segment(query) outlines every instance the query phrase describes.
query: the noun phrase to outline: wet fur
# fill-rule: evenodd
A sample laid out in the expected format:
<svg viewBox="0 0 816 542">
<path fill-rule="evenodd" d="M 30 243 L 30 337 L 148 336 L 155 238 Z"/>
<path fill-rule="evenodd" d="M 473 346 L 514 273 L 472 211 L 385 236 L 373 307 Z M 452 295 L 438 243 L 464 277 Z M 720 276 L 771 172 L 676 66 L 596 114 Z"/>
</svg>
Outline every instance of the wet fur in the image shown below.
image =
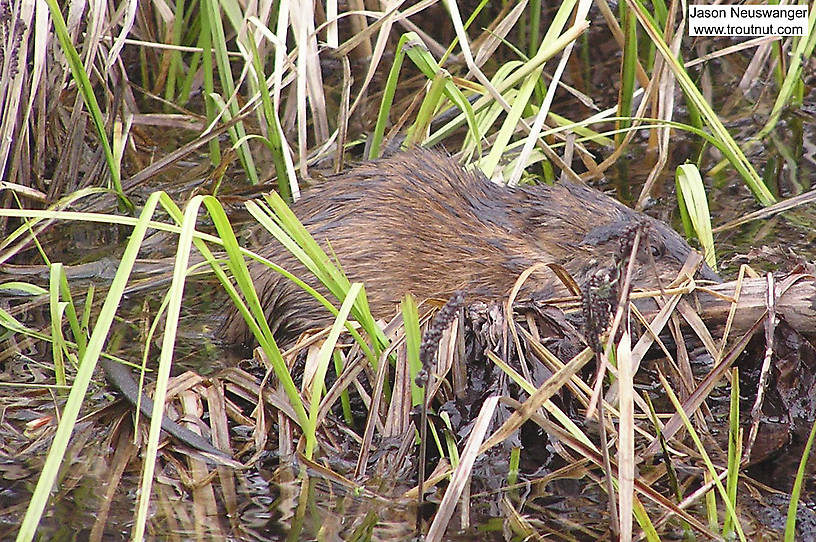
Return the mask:
<svg viewBox="0 0 816 542">
<path fill-rule="evenodd" d="M 656 287 L 658 275 L 667 280 L 675 276 L 692 248 L 666 224 L 628 208 L 597 190 L 574 184 L 512 188 L 496 185 L 479 172 L 467 171 L 448 155 L 435 151 L 416 149 L 364 164 L 332 178 L 310 191 L 291 208 L 322 247 L 337 256 L 350 281 L 363 281 L 374 316 L 388 317 L 404 294 L 411 291 L 418 299 L 437 298 L 446 299 L 457 289 L 465 291 L 468 301 L 498 299 L 507 294 L 521 272 L 536 263 L 560 263 L 581 283 L 598 267 L 611 265 L 621 232 L 639 220 L 649 223 L 651 249 L 656 256 L 657 269 L 643 261 L 635 268 L 634 285 L 641 287 Z M 304 331 L 330 323 L 330 314 L 300 288 L 256 261 L 249 266 L 270 326 L 280 342 L 289 343 Z M 290 253 L 274 241 L 260 253 L 329 295 Z M 547 269 L 530 277 L 524 296 L 546 298 L 567 293 L 558 279 Z M 253 339 L 238 312 L 230 310 L 223 328 L 226 341 L 248 345 Z M 703 270 L 707 278 L 717 278 L 708 268 Z"/>
</svg>

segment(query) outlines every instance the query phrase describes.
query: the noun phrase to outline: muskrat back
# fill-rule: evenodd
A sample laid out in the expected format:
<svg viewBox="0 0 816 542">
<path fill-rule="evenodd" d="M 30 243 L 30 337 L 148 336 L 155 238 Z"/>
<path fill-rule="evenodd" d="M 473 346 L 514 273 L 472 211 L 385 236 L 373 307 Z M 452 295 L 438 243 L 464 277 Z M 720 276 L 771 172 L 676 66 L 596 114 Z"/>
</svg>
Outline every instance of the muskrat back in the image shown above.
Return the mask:
<svg viewBox="0 0 816 542">
<path fill-rule="evenodd" d="M 543 186 L 509 188 L 497 185 L 477 171 L 467 171 L 452 158 L 438 151 L 416 149 L 364 164 L 334 177 L 310 191 L 291 208 L 326 252 L 335 255 L 350 281 L 363 281 L 372 312 L 377 318 L 390 315 L 401 298 L 408 292 L 421 299 L 450 297 L 455 290 L 463 290 L 468 301 L 499 299 L 508 293 L 521 272 L 537 263 L 559 263 L 581 284 L 599 267 L 611 265 L 619 237 L 636 223 L 648 224 L 650 248 L 657 266 L 638 261 L 632 281 L 637 288 L 656 287 L 659 279 L 672 280 L 693 249 L 665 223 L 628 208 L 597 190 L 571 183 Z M 308 329 L 325 325 L 332 320 L 330 313 L 300 288 L 262 264 L 253 261 L 249 268 L 270 326 L 278 341 L 286 344 Z M 281 245 L 274 240 L 260 253 L 328 296 L 326 289 Z M 567 294 L 565 288 L 552 272 L 546 269 L 532 275 L 523 294 L 527 297 L 543 299 Z M 239 313 L 231 309 L 223 328 L 226 340 L 234 344 L 249 344 L 252 338 Z M 716 275 L 704 265 L 702 276 L 716 281 Z"/>
</svg>

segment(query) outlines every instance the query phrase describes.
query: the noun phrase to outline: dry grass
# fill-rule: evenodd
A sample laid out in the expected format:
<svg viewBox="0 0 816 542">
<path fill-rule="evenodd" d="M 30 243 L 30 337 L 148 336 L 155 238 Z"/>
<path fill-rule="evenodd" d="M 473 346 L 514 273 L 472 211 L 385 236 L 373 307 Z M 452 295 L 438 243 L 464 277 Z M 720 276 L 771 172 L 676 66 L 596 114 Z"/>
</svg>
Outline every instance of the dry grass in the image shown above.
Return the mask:
<svg viewBox="0 0 816 542">
<path fill-rule="evenodd" d="M 640 3 L 625 3 L 617 16 L 605 2 L 560 3 L 539 28 L 540 2 L 471 7 L 431 0 L 393 3 L 264 1 L 249 4 L 203 0 L 199 3 L 49 4 L 52 21 L 64 17 L 64 34 L 57 35 L 42 4 L 3 0 L 0 93 L 0 240 L 3 389 L 0 452 L 9 458 L 8 486 L 35 474 L 65 407 L 64 388 L 40 386 L 58 381 L 56 358 L 60 356 L 73 383 L 76 363 L 120 256 L 60 246 L 64 221 L 107 225 L 123 239 L 131 234 L 128 201 L 142 205 L 151 191 L 163 189 L 182 202 L 197 194 L 237 194 L 239 204 L 252 183 L 296 197 L 302 183 L 408 141 L 445 146 L 495 178 L 515 183 L 528 177 L 598 179 L 631 150 L 645 128 L 654 137 L 640 203 L 663 181 L 672 159 L 672 139 L 682 130 L 719 149 L 763 204 L 774 198 L 710 105 L 722 101 L 708 81 L 708 65 L 718 61 L 744 73 L 734 94 L 717 113 L 726 115 L 744 101 L 760 110 L 768 96 L 753 100 L 749 83 L 774 79 L 774 65 L 787 66 L 769 122 L 744 134 L 770 134 L 785 104 L 795 113 L 800 104 L 796 87 L 812 65 L 812 42 L 754 40 L 712 51 L 686 48 L 678 3 L 650 21 Z M 432 411 L 423 498 L 440 505 L 425 526 L 432 540 L 500 513 L 507 534 L 570 539 L 646 538 L 652 540 L 685 529 L 714 540 L 733 527 L 752 540 L 763 534 L 749 510 L 725 520 L 736 499 L 716 493 L 714 480 L 728 477 L 728 439 L 714 436 L 712 410 L 755 330 L 766 327 L 766 340 L 749 414 L 725 413 L 749 429 L 741 461 L 747 466 L 760 428 L 765 388 L 780 347 L 773 317 L 784 312 L 781 293 L 766 304 L 737 310 L 737 291 L 723 330 L 699 318 L 693 284 L 681 282 L 642 296 L 660 298 L 661 310 L 646 316 L 623 303 L 610 347 L 596 357 L 567 318 L 579 307 L 577 298 L 539 306 L 470 307 L 443 331 L 426 396 L 419 400 L 414 380 L 420 338 L 436 310 L 430 303 L 383 326 L 388 346 L 379 351 L 380 337 L 354 341 L 347 332 L 321 354 L 329 330 L 306 337 L 282 357 L 299 383 L 298 398 L 314 422 L 314 454 L 302 431 L 303 417 L 259 350 L 253 367 L 231 367 L 206 380 L 187 372 L 170 380 L 168 410 L 243 462 L 245 470 L 218 467 L 164 439 L 161 444 L 150 527 L 158 538 L 276 537 L 284 527 L 292 538 L 394 539 L 411 535 L 418 506 L 415 408 L 422 402 Z M 146 436 L 124 417 L 85 408 L 70 441 L 54 502 L 77 502 L 84 484 L 107 483 L 75 521 L 94 540 L 106 539 L 106 526 L 131 523 L 131 490 Z M 123 295 L 136 299 L 171 281 L 165 259 L 155 268 L 140 260 L 143 282 L 129 281 Z M 135 324 L 139 356 L 150 357 L 152 320 L 162 314 L 145 302 Z M 153 260 L 166 255 L 160 248 L 176 244 L 177 224 L 149 225 L 174 234 L 156 236 L 142 247 Z M 756 220 L 814 199 L 807 193 L 745 219 Z M 4 511 L 15 523 L 26 509 L 27 490 Z M 66 283 L 77 301 L 67 299 L 51 262 L 65 260 Z M 440 406 L 467 403 L 474 411 L 457 422 Z M 765 490 L 741 470 L 740 492 Z M 812 280 L 801 275 L 776 285 L 778 293 Z M 703 354 L 687 351 L 683 328 L 702 344 Z M 65 313 L 75 306 L 85 326 L 70 329 Z M 60 528 L 59 507 L 49 509 L 45 530 Z M 646 354 L 656 344 L 666 356 L 658 370 Z M 678 121 L 678 85 L 692 114 Z M 546 455 L 552 471 L 537 472 L 535 451 Z M 663 381 L 679 396 L 683 413 L 669 403 Z M 694 446 L 684 416 L 703 437 L 704 447 Z M 528 433 L 547 435 L 547 443 L 519 441 Z M 577 478 L 584 493 L 563 497 Z M 121 354 L 121 342 L 109 341 L 107 354 Z M 474 393 L 473 374 L 481 375 L 481 397 Z M 785 50 L 804 52 L 787 65 Z M 589 15 L 596 31 L 583 41 Z M 703 151 L 679 158 L 705 162 Z M 618 86 L 610 90 L 596 80 L 612 78 Z M 520 463 L 524 467 L 500 470 L 488 466 Z M 103 239 L 97 244 L 117 246 L 121 238 Z M 274 508 L 276 525 L 261 519 Z M 700 375 L 701 358 L 712 365 Z"/>
</svg>

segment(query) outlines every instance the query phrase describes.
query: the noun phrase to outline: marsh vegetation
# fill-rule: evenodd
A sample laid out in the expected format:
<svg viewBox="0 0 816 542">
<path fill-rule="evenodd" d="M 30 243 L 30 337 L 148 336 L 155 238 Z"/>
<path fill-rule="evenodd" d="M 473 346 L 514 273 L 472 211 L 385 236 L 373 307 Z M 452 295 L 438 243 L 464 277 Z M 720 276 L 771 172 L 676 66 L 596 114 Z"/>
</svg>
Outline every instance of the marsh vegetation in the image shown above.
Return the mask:
<svg viewBox="0 0 816 542">
<path fill-rule="evenodd" d="M 539 305 L 521 302 L 442 309 L 447 300 L 404 299 L 388 320 L 370 315 L 363 285 L 347 280 L 340 261 L 304 231 L 287 207 L 303 190 L 352 165 L 409 146 L 443 147 L 463 164 L 505 184 L 582 181 L 675 226 L 736 289 L 751 277 L 786 290 L 814 281 L 816 142 L 815 14 L 807 38 L 689 38 L 680 3 L 530 2 L 199 1 L 101 3 L 0 0 L 0 171 L 0 454 L 3 472 L 0 538 L 116 540 L 408 539 L 418 527 L 431 539 L 808 539 L 815 531 L 814 501 L 808 458 L 813 435 L 816 368 L 811 329 L 798 329 L 774 311 L 782 290 L 744 327 L 729 313 L 716 323 L 700 319 L 694 295 L 708 295 L 689 277 L 640 296 L 657 298 L 663 310 L 644 316 L 622 303 L 614 330 L 598 329 L 597 353 L 586 347 L 578 295 Z M 301 337 L 282 352 L 264 316 L 245 263 L 268 243 L 272 234 L 326 287 L 333 325 Z M 161 434 L 158 421 L 133 420 L 133 406 L 115 404 L 96 365 L 102 359 L 129 364 L 164 412 L 203 433 L 238 463 L 216 462 Z M 216 334 L 225 302 L 239 306 L 259 347 L 241 361 Z M 434 360 L 424 390 L 416 381 L 421 355 Z M 738 295 L 733 288 L 714 296 L 729 303 Z"/>
</svg>

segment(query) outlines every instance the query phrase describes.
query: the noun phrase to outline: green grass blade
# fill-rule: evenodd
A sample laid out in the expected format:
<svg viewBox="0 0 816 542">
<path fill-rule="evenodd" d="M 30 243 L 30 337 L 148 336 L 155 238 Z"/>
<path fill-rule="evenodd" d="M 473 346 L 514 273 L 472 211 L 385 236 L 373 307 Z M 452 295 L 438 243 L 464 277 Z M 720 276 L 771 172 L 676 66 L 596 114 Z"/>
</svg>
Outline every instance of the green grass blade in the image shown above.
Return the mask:
<svg viewBox="0 0 816 542">
<path fill-rule="evenodd" d="M 274 369 L 298 417 L 298 423 L 304 428 L 308 422 L 308 416 L 299 394 L 270 330 L 245 263 L 234 234 L 221 204 L 214 197 L 206 197 L 204 202 L 222 240 L 229 259 L 229 268 L 246 297 L 251 310 L 255 318 L 247 321 Z M 246 317 L 249 313 L 219 265 L 213 263 L 212 267 L 218 279 L 225 285 L 231 298 Z M 213 262 L 212 254 L 205 247 L 204 254 L 206 259 Z"/>
<path fill-rule="evenodd" d="M 726 488 L 729 499 L 735 509 L 737 505 L 737 492 L 742 449 L 742 430 L 740 426 L 739 410 L 739 373 L 736 367 L 732 371 L 729 422 L 728 469 Z M 733 518 L 727 514 L 723 524 L 723 537 L 728 539 L 733 537 Z"/>
<path fill-rule="evenodd" d="M 640 0 L 627 0 L 628 4 L 656 47 L 658 51 L 674 74 L 681 88 L 700 112 L 712 132 L 713 137 L 720 141 L 725 155 L 729 161 L 733 165 L 755 197 L 763 205 L 769 205 L 775 202 L 775 199 L 754 168 L 703 96 L 684 67 L 672 53 L 660 30 L 645 7 Z"/>
<path fill-rule="evenodd" d="M 103 148 L 114 188 L 121 202 L 130 212 L 136 208 L 125 195 L 121 184 L 120 167 L 115 159 L 112 147 L 106 132 L 104 119 L 86 71 L 76 49 L 72 43 L 58 4 L 56 0 L 46 0 L 54 23 L 54 29 L 72 72 L 73 76 L 82 95 L 92 119 Z"/>
<path fill-rule="evenodd" d="M 551 58 L 579 36 L 585 29 L 585 25 L 575 25 L 550 43 L 545 39 L 542 43 L 542 47 L 536 55 L 511 74 L 495 89 L 502 94 L 523 80 L 545 62 Z M 436 145 L 455 132 L 467 119 L 464 113 L 454 118 L 436 131 L 424 144 L 428 146 Z M 471 108 L 474 113 L 478 113 L 495 102 L 492 97 L 486 95 L 478 99 Z"/>
<path fill-rule="evenodd" d="M 321 346 L 318 355 L 317 368 L 313 377 L 310 401 L 309 416 L 309 425 L 303 430 L 306 438 L 305 455 L 308 459 L 312 459 L 316 440 L 317 419 L 320 409 L 320 403 L 321 391 L 326 387 L 325 376 L 340 334 L 344 327 L 350 312 L 357 298 L 363 290 L 361 282 L 352 284 L 326 339 Z"/>
<path fill-rule="evenodd" d="M 51 349 L 54 366 L 56 384 L 62 387 L 67 386 L 66 374 L 64 361 L 67 350 L 61 326 L 63 313 L 65 308 L 65 303 L 60 302 L 59 287 L 60 279 L 64 274 L 63 266 L 59 263 L 53 263 L 50 270 L 49 299 L 49 304 L 51 324 L 52 349 Z"/>
<path fill-rule="evenodd" d="M 710 214 L 704 185 L 698 169 L 694 164 L 685 164 L 678 167 L 676 171 L 676 179 L 678 202 L 687 236 L 693 236 L 698 239 L 703 250 L 706 262 L 711 268 L 716 268 L 716 258 Z"/>
<path fill-rule="evenodd" d="M 257 219 L 289 250 L 318 278 L 337 299 L 345 299 L 350 285 L 348 280 L 303 226 L 278 194 L 272 193 L 266 196 L 266 201 L 273 209 L 274 213 L 257 212 L 261 209 L 257 202 L 247 202 L 247 209 Z M 376 367 L 377 356 L 389 342 L 371 314 L 367 301 L 364 296 L 359 296 L 351 313 L 371 337 L 376 339 L 378 346 L 377 355 L 368 351 L 367 356 Z M 277 222 L 279 228 L 274 228 L 267 218 L 271 217 Z M 365 351 L 367 346 L 361 345 Z"/>
<path fill-rule="evenodd" d="M 625 40 L 623 54 L 623 61 L 621 67 L 621 87 L 619 96 L 618 115 L 621 119 L 618 123 L 618 129 L 626 129 L 631 126 L 631 114 L 634 97 L 636 72 L 638 62 L 637 49 L 637 21 L 634 15 L 624 2 L 618 6 L 623 15 L 623 26 Z M 620 146 L 624 137 L 624 132 L 620 132 L 616 138 L 616 144 Z"/>
<path fill-rule="evenodd" d="M 347 389 L 344 389 L 341 393 L 340 397 L 341 401 L 341 406 L 345 423 L 350 426 L 353 424 L 353 414 L 351 408 L 351 402 L 350 395 Z M 341 375 L 343 371 L 344 365 L 342 354 L 337 349 L 333 353 L 335 372 L 336 375 Z"/>
<path fill-rule="evenodd" d="M 254 84 L 261 97 L 263 119 L 266 123 L 267 136 L 264 140 L 270 150 L 278 182 L 278 190 L 284 200 L 288 202 L 293 201 L 290 176 L 295 174 L 287 166 L 284 148 L 285 139 L 284 139 L 277 112 L 275 108 L 267 86 L 263 68 L 263 63 L 259 55 L 257 47 L 252 36 L 248 34 L 247 39 L 252 57 Z"/>
<path fill-rule="evenodd" d="M 693 441 L 705 464 L 708 472 L 714 482 L 715 486 L 724 502 L 727 512 L 732 518 L 737 535 L 742 542 L 746 542 L 746 538 L 735 509 L 732 503 L 728 498 L 728 494 L 719 479 L 718 474 L 700 438 L 690 421 L 679 400 L 666 379 L 662 373 L 658 373 L 661 383 L 677 413 L 682 420 L 685 427 Z"/>
<path fill-rule="evenodd" d="M 407 39 L 406 46 L 406 53 L 409 58 L 423 73 L 429 80 L 434 81 L 438 74 L 445 73 L 443 91 L 446 97 L 462 111 L 469 127 L 469 132 L 473 134 L 477 141 L 482 141 L 478 126 L 475 120 L 475 113 L 469 101 L 454 83 L 445 70 L 442 70 L 434 58 L 424 45 L 416 34 L 410 32 L 405 35 Z"/>
<path fill-rule="evenodd" d="M 232 74 L 232 70 L 227 49 L 227 42 L 221 18 L 221 6 L 229 19 L 238 24 L 236 28 L 240 28 L 240 13 L 234 13 L 238 8 L 235 4 L 228 2 L 220 3 L 216 0 L 202 0 L 202 12 L 206 13 L 207 21 L 211 36 L 211 42 L 213 49 L 223 96 L 228 96 L 226 108 L 221 113 L 229 113 L 229 118 L 235 118 L 239 116 L 239 109 L 234 97 L 236 89 Z M 247 134 L 242 122 L 237 122 L 234 126 L 230 127 L 228 132 L 233 143 L 237 145 L 237 152 L 242 165 L 251 183 L 258 184 L 259 179 L 252 155 L 245 139 Z"/>
<path fill-rule="evenodd" d="M 98 360 L 106 340 L 129 277 L 148 227 L 149 219 L 156 207 L 159 197 L 158 192 L 149 197 L 132 233 L 121 259 L 121 263 L 113 280 L 91 336 L 85 355 L 81 358 L 78 370 L 43 468 L 16 538 L 17 542 L 28 542 L 32 540 L 58 474 L 63 459 L 83 400 Z"/>
<path fill-rule="evenodd" d="M 422 363 L 419 357 L 420 346 L 422 337 L 420 332 L 418 312 L 416 302 L 413 296 L 409 294 L 404 297 L 401 304 L 401 310 L 403 317 L 406 347 L 411 383 L 411 389 L 412 405 L 414 406 L 422 404 L 424 393 L 423 389 L 417 386 L 415 380 L 418 373 L 422 368 Z"/>
<path fill-rule="evenodd" d="M 399 73 L 405 58 L 406 50 L 406 44 L 411 38 L 410 33 L 401 35 L 395 51 L 394 60 L 389 71 L 389 74 L 385 84 L 373 133 L 370 139 L 368 158 L 373 159 L 380 157 L 380 149 L 384 136 L 385 128 L 389 119 L 389 113 L 391 111 L 399 77 Z"/>
<path fill-rule="evenodd" d="M 160 352 L 155 391 L 153 396 L 154 408 L 145 454 L 147 459 L 144 463 L 136 523 L 132 536 L 133 540 L 142 540 L 145 534 L 156 463 L 154 459 L 157 454 L 162 421 L 175 344 L 191 246 L 199 209 L 205 196 L 194 196 L 186 207 L 179 237 L 171 285 L 167 294 L 168 302 L 164 333 Z"/>
<path fill-rule="evenodd" d="M 434 112 L 440 108 L 442 100 L 445 85 L 450 81 L 450 76 L 445 72 L 440 71 L 432 78 L 430 87 L 422 102 L 414 122 L 407 130 L 405 146 L 410 148 L 419 144 L 427 137 L 430 126 L 434 116 Z"/>
<path fill-rule="evenodd" d="M 208 122 L 213 123 L 217 116 L 217 109 L 215 103 L 209 98 L 214 94 L 215 82 L 214 83 L 215 76 L 213 62 L 213 56 L 210 52 L 212 48 L 212 34 L 209 11 L 205 6 L 202 10 L 201 6 L 199 10 L 199 15 L 201 23 L 198 46 L 206 53 L 202 55 L 202 65 L 204 105 Z M 220 164 L 221 160 L 221 153 L 218 141 L 217 139 L 213 139 L 208 142 L 211 164 L 216 165 Z"/>
<path fill-rule="evenodd" d="M 802 456 L 800 462 L 791 492 L 786 521 L 784 538 L 785 542 L 794 542 L 795 538 L 795 529 L 797 508 L 806 471 L 806 466 L 814 440 L 816 437 L 816 421 L 814 421 L 806 444 L 802 452 Z"/>
<path fill-rule="evenodd" d="M 816 44 L 816 7 L 811 7 L 808 22 L 807 38 L 798 38 L 798 42 L 790 58 L 790 64 L 766 125 L 757 133 L 757 138 L 761 139 L 770 133 L 776 125 L 784 109 L 788 104 L 798 83 L 801 83 L 801 78 L 804 60 L 811 58 Z"/>
</svg>

